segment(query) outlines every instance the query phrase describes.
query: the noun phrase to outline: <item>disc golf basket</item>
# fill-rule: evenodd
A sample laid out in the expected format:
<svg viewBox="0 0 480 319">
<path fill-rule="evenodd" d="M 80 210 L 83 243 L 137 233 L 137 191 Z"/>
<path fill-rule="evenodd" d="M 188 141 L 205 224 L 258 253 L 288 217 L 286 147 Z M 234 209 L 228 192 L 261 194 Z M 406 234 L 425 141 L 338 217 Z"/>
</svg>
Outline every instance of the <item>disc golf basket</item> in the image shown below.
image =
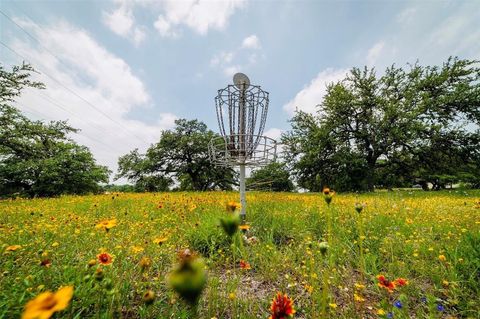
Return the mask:
<svg viewBox="0 0 480 319">
<path fill-rule="evenodd" d="M 218 94 L 215 99 L 217 118 L 221 136 L 212 139 L 209 144 L 209 150 L 210 160 L 217 165 L 226 166 L 238 166 L 240 173 L 240 189 L 241 217 L 244 222 L 246 211 L 245 166 L 256 167 L 264 166 L 276 160 L 276 141 L 263 135 L 269 104 L 269 93 L 262 90 L 259 86 L 251 85 L 248 77 L 242 73 L 236 73 L 233 78 L 234 84 L 230 84 L 225 88 L 218 90 Z"/>
</svg>

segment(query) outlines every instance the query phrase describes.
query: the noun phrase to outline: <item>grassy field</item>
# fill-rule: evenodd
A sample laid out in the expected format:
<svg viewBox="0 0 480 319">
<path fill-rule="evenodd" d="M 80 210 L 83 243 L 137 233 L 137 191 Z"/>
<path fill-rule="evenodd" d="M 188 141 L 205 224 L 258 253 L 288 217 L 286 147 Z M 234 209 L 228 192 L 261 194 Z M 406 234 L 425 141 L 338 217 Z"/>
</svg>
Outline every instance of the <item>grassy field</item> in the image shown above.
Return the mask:
<svg viewBox="0 0 480 319">
<path fill-rule="evenodd" d="M 178 262 L 178 251 L 187 248 L 197 253 L 204 261 L 208 280 L 199 302 L 197 314 L 199 318 L 269 318 L 271 300 L 278 292 L 287 293 L 293 300 L 297 318 L 480 318 L 480 192 L 447 191 L 443 192 L 398 191 L 362 195 L 336 194 L 328 206 L 322 194 L 293 194 L 249 193 L 247 222 L 250 228 L 229 238 L 219 225 L 219 219 L 227 214 L 224 203 L 237 199 L 237 193 L 204 193 L 115 194 L 51 199 L 13 200 L 0 201 L 0 318 L 16 318 L 20 316 L 27 302 L 45 291 L 56 291 L 62 286 L 74 286 L 73 298 L 66 309 L 55 315 L 60 318 L 191 318 L 195 316 L 191 308 L 173 291 L 168 282 L 169 274 Z M 109 265 L 102 265 L 97 256 L 104 251 L 114 258 Z"/>
</svg>

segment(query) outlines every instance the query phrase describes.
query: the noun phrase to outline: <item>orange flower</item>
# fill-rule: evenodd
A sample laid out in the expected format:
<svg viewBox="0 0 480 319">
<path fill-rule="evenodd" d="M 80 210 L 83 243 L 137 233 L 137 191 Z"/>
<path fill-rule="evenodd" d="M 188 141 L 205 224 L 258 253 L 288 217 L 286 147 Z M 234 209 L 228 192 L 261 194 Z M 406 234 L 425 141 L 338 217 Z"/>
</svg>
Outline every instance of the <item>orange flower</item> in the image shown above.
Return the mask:
<svg viewBox="0 0 480 319">
<path fill-rule="evenodd" d="M 238 203 L 233 201 L 231 201 L 226 204 L 226 210 L 229 212 L 233 212 L 231 213 L 236 212 L 234 211 L 242 206 Z"/>
<path fill-rule="evenodd" d="M 5 250 L 6 252 L 9 251 L 15 251 L 23 247 L 20 245 L 12 245 L 5 248 L 7 249 Z"/>
<path fill-rule="evenodd" d="M 144 270 L 148 268 L 152 265 L 152 261 L 149 257 L 143 256 L 145 257 L 142 257 L 139 263 L 139 266 Z"/>
<path fill-rule="evenodd" d="M 278 292 L 276 297 L 272 300 L 271 309 L 271 315 L 268 319 L 285 319 L 289 317 L 293 317 L 296 311 L 295 310 L 293 306 L 293 300 L 286 295 L 287 294 L 283 295 L 282 293 Z"/>
<path fill-rule="evenodd" d="M 249 263 L 243 260 L 240 260 L 240 268 L 243 269 L 247 270 L 251 269 L 251 267 Z"/>
<path fill-rule="evenodd" d="M 408 280 L 404 278 L 398 278 L 394 280 L 394 283 L 395 285 L 400 287 L 405 286 L 409 284 Z"/>
<path fill-rule="evenodd" d="M 250 225 L 244 224 L 242 225 L 241 226 L 240 224 L 239 229 L 245 232 L 249 230 L 250 229 Z"/>
<path fill-rule="evenodd" d="M 67 308 L 73 295 L 73 286 L 67 286 L 60 288 L 56 293 L 49 292 L 45 292 L 40 294 L 32 300 L 27 303 L 25 307 L 21 319 L 47 319 L 51 317 L 55 312 L 63 310 Z"/>
<path fill-rule="evenodd" d="M 390 281 L 387 279 L 382 275 L 378 275 L 377 277 L 378 281 L 379 281 L 377 285 L 382 288 L 386 289 L 388 292 L 392 293 L 396 287 L 395 282 Z"/>
<path fill-rule="evenodd" d="M 110 265 L 113 261 L 113 257 L 109 254 L 106 252 L 105 252 L 97 255 L 98 262 L 103 265 Z"/>
</svg>

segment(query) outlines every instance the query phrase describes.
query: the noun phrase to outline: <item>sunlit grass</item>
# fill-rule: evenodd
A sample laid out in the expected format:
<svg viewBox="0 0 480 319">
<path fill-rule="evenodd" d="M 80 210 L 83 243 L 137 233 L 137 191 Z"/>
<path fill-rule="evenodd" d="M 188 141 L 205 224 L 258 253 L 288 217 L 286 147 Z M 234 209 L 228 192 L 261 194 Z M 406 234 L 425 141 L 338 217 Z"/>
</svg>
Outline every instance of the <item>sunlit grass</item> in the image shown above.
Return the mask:
<svg viewBox="0 0 480 319">
<path fill-rule="evenodd" d="M 226 214 L 225 203 L 237 199 L 237 194 L 217 192 L 203 193 L 124 194 L 25 200 L 0 201 L 0 242 L 1 248 L 0 271 L 0 318 L 18 318 L 28 301 L 45 291 L 56 291 L 62 286 L 74 285 L 74 295 L 69 307 L 60 313 L 61 317 L 136 318 L 187 318 L 192 315 L 189 308 L 172 290 L 166 278 L 177 262 L 177 251 L 188 248 L 202 256 L 207 268 L 208 280 L 198 307 L 199 318 L 265 318 L 269 317 L 270 303 L 277 292 L 287 293 L 293 300 L 297 318 L 314 318 L 322 312 L 322 287 L 328 286 L 326 315 L 332 318 L 386 317 L 391 313 L 396 318 L 478 317 L 480 310 L 480 221 L 479 192 L 447 191 L 443 192 L 398 191 L 362 195 L 340 194 L 334 195 L 329 212 L 322 194 L 295 194 L 249 193 L 247 221 L 251 228 L 241 234 L 243 242 L 232 245 L 232 241 L 222 230 L 219 219 Z M 406 278 L 409 283 L 390 292 L 377 285 L 379 273 L 390 279 Z M 110 265 L 88 264 L 105 251 L 114 258 Z M 328 255 L 322 255 L 320 244 L 328 240 Z M 366 204 L 360 215 L 355 209 L 355 203 Z M 328 215 L 331 219 L 331 236 L 326 236 Z M 240 260 L 248 263 L 252 269 L 241 269 Z M 149 291 L 154 293 L 153 304 L 148 302 Z M 145 256 L 152 262 L 145 267 Z"/>
</svg>

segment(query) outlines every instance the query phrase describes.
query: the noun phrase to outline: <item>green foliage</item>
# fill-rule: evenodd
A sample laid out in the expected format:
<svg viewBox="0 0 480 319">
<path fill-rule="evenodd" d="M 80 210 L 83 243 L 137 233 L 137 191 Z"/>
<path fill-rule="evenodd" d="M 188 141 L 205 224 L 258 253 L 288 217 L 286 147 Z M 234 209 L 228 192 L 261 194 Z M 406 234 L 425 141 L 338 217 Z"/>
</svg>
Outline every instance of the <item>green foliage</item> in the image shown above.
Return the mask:
<svg viewBox="0 0 480 319">
<path fill-rule="evenodd" d="M 208 144 L 211 139 L 216 136 L 204 123 L 194 120 L 179 119 L 175 121 L 176 127 L 172 130 L 166 130 L 162 132 L 159 142 L 151 146 L 145 154 L 139 154 L 137 149 L 121 157 L 120 156 L 117 178 L 124 177 L 135 183 L 138 188 L 153 189 L 157 191 L 166 190 L 172 185 L 175 179 L 179 184 L 179 190 L 193 190 L 202 191 L 216 189 L 229 190 L 234 182 L 234 171 L 230 168 L 217 167 L 209 160 L 208 151 Z"/>
<path fill-rule="evenodd" d="M 294 191 L 295 188 L 293 183 L 290 178 L 290 175 L 285 164 L 277 162 L 273 162 L 266 166 L 255 170 L 252 172 L 251 177 L 246 180 L 246 185 L 249 189 L 262 190 L 269 190 L 279 192 L 289 192 Z"/>
<path fill-rule="evenodd" d="M 395 309 L 393 302 L 400 299 L 405 307 L 395 317 L 441 318 L 448 317 L 467 318 L 480 312 L 479 290 L 480 243 L 477 204 L 480 198 L 480 190 L 431 192 L 413 191 L 378 192 L 367 194 L 336 194 L 328 208 L 322 195 L 262 192 L 248 193 L 249 212 L 247 216 L 250 229 L 241 233 L 243 244 L 240 255 L 232 253 L 231 242 L 219 225 L 218 219 L 225 214 L 224 203 L 238 197 L 235 192 L 183 192 L 108 195 L 74 196 L 46 199 L 0 201 L 0 218 L 3 227 L 0 233 L 1 273 L 0 318 L 20 318 L 26 303 L 46 291 L 56 291 L 61 286 L 74 285 L 74 296 L 68 308 L 55 316 L 63 318 L 120 318 L 124 317 L 161 318 L 193 318 L 189 306 L 179 299 L 173 289 L 174 284 L 186 298 L 194 301 L 196 294 L 190 294 L 193 282 L 203 284 L 201 269 L 207 270 L 208 278 L 198 304 L 198 318 L 268 318 L 271 299 L 277 291 L 285 291 L 293 300 L 300 318 L 319 318 L 318 313 L 322 306 L 321 300 L 323 276 L 328 275 L 328 300 L 338 306 L 328 314 L 333 318 L 365 318 L 353 296 L 354 292 L 365 300 L 362 304 L 389 312 Z M 405 278 L 409 284 L 390 293 L 377 285 L 379 273 L 390 279 Z M 178 255 L 186 256 L 184 248 L 189 248 L 192 255 L 201 254 L 205 264 L 201 267 L 178 265 Z M 104 267 L 88 266 L 91 259 L 96 259 L 100 249 L 114 256 L 112 264 Z M 117 223 L 109 232 L 94 227 L 101 221 L 116 218 Z M 325 235 L 329 215 L 332 219 L 332 230 L 325 253 Z M 145 297 L 149 291 L 155 292 L 155 299 L 147 307 Z M 365 261 L 361 258 L 359 240 L 362 232 Z M 151 266 L 143 268 L 140 261 L 145 258 L 151 259 Z M 240 269 L 240 258 L 249 264 L 252 269 Z M 356 203 L 366 203 L 360 214 L 355 209 Z M 176 269 L 176 283 L 169 280 L 172 269 Z M 44 259 L 51 261 L 50 267 L 40 266 Z M 445 307 L 444 311 L 436 310 L 439 302 Z M 363 218 L 361 232 L 359 226 L 359 216 Z M 159 243 L 154 240 L 159 237 L 167 239 Z M 193 202 L 197 208 L 186 210 Z M 21 248 L 10 249 L 15 244 Z"/>
<path fill-rule="evenodd" d="M 190 248 L 206 257 L 214 257 L 220 249 L 225 250 L 230 247 L 230 241 L 226 234 L 220 230 L 219 226 L 218 215 L 204 214 L 202 221 L 196 228 L 189 229 L 186 233 L 186 237 Z"/>
<path fill-rule="evenodd" d="M 343 81 L 329 85 L 324 99 L 315 116 L 298 111 L 292 119 L 292 130 L 283 135 L 283 142 L 287 145 L 286 162 L 290 164 L 300 186 L 313 191 L 319 191 L 323 185 L 329 185 L 339 190 L 373 190 L 374 185 L 388 187 L 417 183 L 432 183 L 435 189 L 443 188 L 445 184 L 473 178 L 480 168 L 479 142 L 480 68 L 476 61 L 462 60 L 451 58 L 441 67 L 423 67 L 416 64 L 405 70 L 394 66 L 387 68 L 384 75 L 378 77 L 373 69 L 352 69 Z M 478 184 L 478 180 L 472 180 L 472 184 Z"/>
<path fill-rule="evenodd" d="M 31 121 L 16 108 L 8 104 L 14 101 L 25 87 L 44 88 L 42 83 L 29 81 L 28 77 L 33 70 L 30 66 L 25 64 L 19 67 L 15 66 L 11 72 L 6 71 L 0 66 L 0 181 L 0 196 L 7 196 L 16 195 L 33 197 L 38 196 L 51 196 L 63 194 L 81 194 L 99 191 L 98 182 L 107 182 L 109 173 L 106 167 L 96 165 L 95 160 L 89 150 L 85 147 L 77 144 L 68 138 L 68 134 L 78 131 L 62 121 L 54 121 L 47 123 L 39 121 Z"/>
</svg>

